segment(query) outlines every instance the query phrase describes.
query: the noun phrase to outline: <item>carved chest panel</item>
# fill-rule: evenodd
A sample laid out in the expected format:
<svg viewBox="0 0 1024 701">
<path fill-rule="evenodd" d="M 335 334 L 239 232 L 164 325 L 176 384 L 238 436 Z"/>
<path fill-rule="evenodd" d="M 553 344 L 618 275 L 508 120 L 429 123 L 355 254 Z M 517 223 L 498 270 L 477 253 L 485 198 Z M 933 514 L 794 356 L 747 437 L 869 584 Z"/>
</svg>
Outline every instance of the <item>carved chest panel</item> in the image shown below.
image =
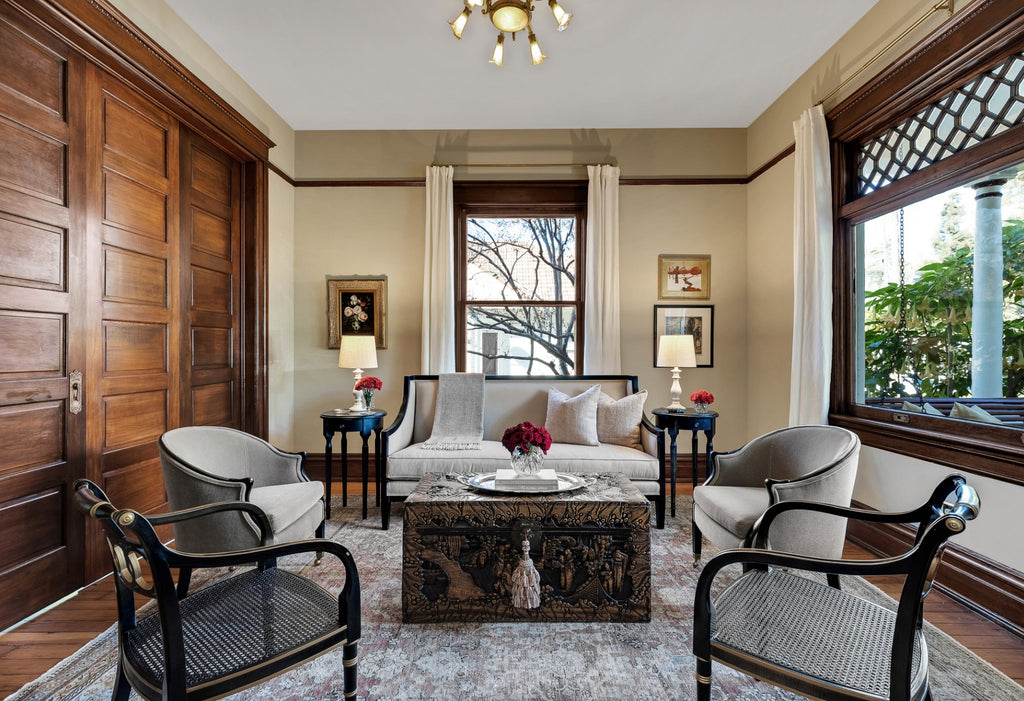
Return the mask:
<svg viewBox="0 0 1024 701">
<path fill-rule="evenodd" d="M 426 475 L 404 504 L 402 614 L 406 622 L 477 621 L 596 621 L 643 622 L 650 621 L 650 502 L 621 474 L 599 475 L 585 488 L 566 494 L 517 496 L 478 493 L 455 478 L 435 473 Z"/>
</svg>

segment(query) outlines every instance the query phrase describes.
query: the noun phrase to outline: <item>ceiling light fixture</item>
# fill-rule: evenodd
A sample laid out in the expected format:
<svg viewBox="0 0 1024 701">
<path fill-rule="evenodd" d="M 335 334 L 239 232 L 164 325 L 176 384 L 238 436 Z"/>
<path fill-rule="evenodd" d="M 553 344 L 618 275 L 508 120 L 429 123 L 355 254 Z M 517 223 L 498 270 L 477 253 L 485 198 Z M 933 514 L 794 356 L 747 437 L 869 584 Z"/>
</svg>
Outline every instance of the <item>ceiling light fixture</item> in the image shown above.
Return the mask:
<svg viewBox="0 0 1024 701">
<path fill-rule="evenodd" d="M 503 66 L 504 34 L 510 33 L 514 42 L 516 33 L 524 30 L 528 31 L 528 35 L 532 64 L 537 65 L 546 60 L 547 56 L 543 54 L 531 26 L 532 13 L 535 8 L 531 0 L 465 0 L 465 6 L 461 13 L 449 23 L 456 38 L 460 40 L 473 9 L 479 7 L 483 15 L 489 15 L 492 23 L 500 32 L 490 61 L 498 66 Z M 573 15 L 569 13 L 555 0 L 547 0 L 558 29 L 560 32 L 568 27 Z"/>
</svg>

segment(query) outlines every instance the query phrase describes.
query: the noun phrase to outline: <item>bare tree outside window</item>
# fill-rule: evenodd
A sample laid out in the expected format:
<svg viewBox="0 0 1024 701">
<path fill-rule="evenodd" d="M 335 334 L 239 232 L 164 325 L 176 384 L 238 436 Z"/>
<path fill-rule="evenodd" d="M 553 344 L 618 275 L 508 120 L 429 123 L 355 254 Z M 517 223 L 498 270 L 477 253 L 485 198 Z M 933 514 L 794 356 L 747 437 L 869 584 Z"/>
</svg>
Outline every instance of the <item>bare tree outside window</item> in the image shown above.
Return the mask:
<svg viewBox="0 0 1024 701">
<path fill-rule="evenodd" d="M 569 217 L 533 218 L 509 217 L 494 218 L 472 217 L 467 219 L 466 264 L 466 341 L 467 369 L 493 374 L 572 375 L 575 368 L 577 328 L 577 262 L 576 219 Z"/>
</svg>

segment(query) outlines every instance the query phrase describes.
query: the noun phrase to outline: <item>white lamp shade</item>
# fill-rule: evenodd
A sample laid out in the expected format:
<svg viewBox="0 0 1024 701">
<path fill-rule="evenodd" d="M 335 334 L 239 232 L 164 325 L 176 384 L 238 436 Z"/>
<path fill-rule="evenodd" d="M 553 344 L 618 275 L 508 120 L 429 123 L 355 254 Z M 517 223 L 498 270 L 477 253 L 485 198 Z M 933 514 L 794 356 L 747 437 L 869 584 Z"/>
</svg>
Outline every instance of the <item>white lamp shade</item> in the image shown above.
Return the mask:
<svg viewBox="0 0 1024 701">
<path fill-rule="evenodd" d="M 340 346 L 338 367 L 350 369 L 365 368 L 377 368 L 377 363 L 375 339 L 372 335 L 365 336 L 343 335 L 340 341 Z"/>
<path fill-rule="evenodd" d="M 697 367 L 693 335 L 663 335 L 659 337 L 658 353 L 657 357 L 659 366 L 670 367 Z"/>
</svg>

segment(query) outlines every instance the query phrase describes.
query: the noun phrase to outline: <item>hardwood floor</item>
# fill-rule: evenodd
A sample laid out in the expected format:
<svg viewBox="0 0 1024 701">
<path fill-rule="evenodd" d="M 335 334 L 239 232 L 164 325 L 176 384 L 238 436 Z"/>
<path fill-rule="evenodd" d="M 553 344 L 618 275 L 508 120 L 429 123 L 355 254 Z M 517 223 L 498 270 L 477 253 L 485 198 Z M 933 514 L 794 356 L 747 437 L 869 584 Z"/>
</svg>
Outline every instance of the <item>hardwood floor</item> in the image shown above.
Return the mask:
<svg viewBox="0 0 1024 701">
<path fill-rule="evenodd" d="M 72 598 L 5 634 L 0 636 L 0 695 L 6 697 L 28 682 L 38 677 L 59 661 L 72 654 L 111 625 L 117 617 L 112 582 L 106 578 L 84 589 Z M 1024 640 L 1016 636 L 935 590 L 926 600 L 924 617 L 1020 684 L 1024 685 Z M 883 577 L 870 580 L 891 596 L 898 595 L 900 580 L 896 577 Z M 868 558 L 870 554 L 858 546 L 848 543 L 843 556 L 850 558 Z M 349 496 L 361 493 L 359 484 L 349 485 Z M 332 493 L 340 498 L 340 485 L 335 484 Z"/>
</svg>

